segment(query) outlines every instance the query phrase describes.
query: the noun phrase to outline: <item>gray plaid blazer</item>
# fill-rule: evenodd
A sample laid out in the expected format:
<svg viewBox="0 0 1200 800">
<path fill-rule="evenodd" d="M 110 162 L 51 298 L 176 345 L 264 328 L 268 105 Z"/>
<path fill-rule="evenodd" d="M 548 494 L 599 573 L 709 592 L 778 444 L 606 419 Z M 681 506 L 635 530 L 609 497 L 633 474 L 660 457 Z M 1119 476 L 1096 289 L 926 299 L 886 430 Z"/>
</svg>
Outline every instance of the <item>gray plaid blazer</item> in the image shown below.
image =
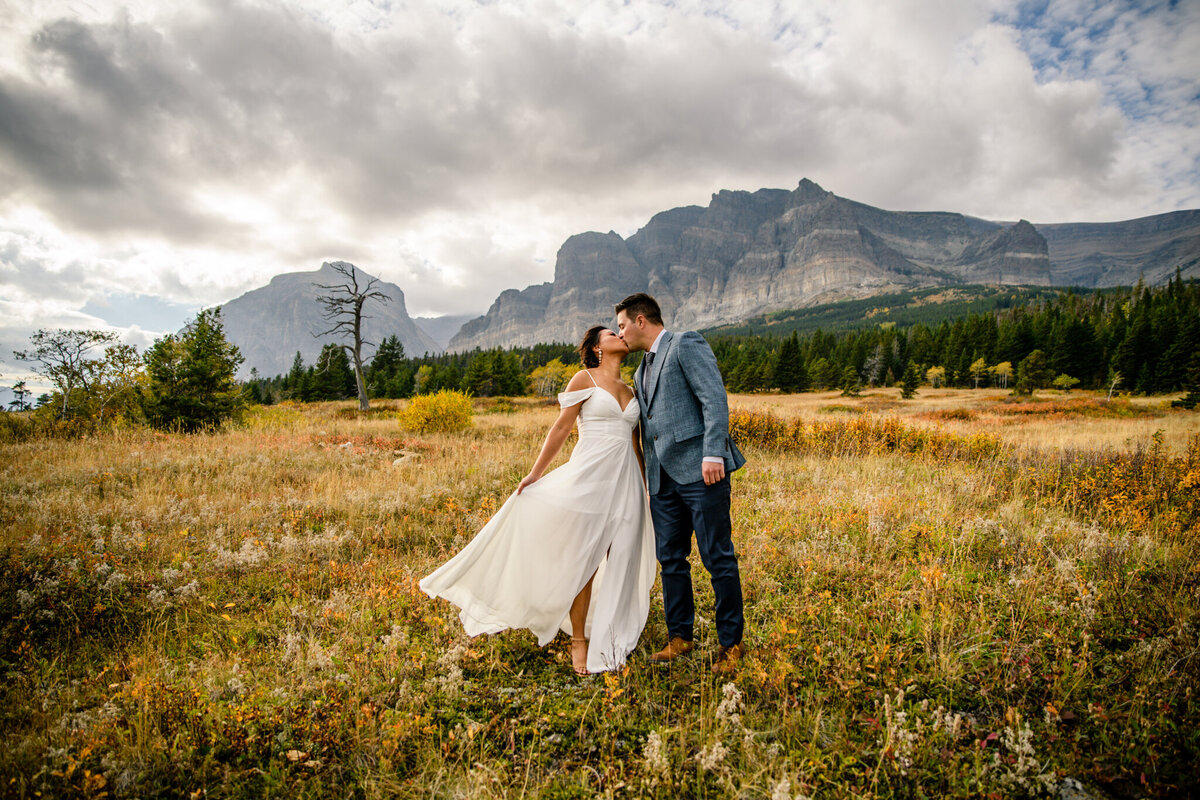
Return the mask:
<svg viewBox="0 0 1200 800">
<path fill-rule="evenodd" d="M 731 473 L 745 464 L 745 458 L 729 436 L 728 405 L 722 378 L 713 351 L 701 335 L 693 331 L 676 334 L 668 331 L 663 334 L 652 366 L 647 369 L 644 360 L 634 376 L 641 412 L 641 434 L 650 495 L 659 493 L 660 466 L 677 483 L 684 484 L 702 481 L 701 463 L 705 456 L 724 458 L 726 472 Z"/>
</svg>

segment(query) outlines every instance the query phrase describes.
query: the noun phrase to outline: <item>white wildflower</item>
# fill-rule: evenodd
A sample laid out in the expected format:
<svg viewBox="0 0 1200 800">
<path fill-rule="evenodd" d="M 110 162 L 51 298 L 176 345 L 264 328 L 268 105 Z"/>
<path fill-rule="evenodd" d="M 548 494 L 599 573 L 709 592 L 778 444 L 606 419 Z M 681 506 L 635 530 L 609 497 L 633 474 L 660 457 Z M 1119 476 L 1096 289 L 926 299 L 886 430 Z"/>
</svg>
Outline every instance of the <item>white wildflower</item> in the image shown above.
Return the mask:
<svg viewBox="0 0 1200 800">
<path fill-rule="evenodd" d="M 438 666 L 447 670 L 447 673 L 434 679 L 434 683 L 442 689 L 447 695 L 456 695 L 462 687 L 464 681 L 462 669 L 459 664 L 460 660 L 467 650 L 467 642 L 460 640 L 450 647 L 437 661 Z"/>
<path fill-rule="evenodd" d="M 127 576 L 123 573 L 119 571 L 113 571 L 106 579 L 100 587 L 100 591 L 111 592 L 115 592 L 120 590 L 127 581 Z"/>
<path fill-rule="evenodd" d="M 306 655 L 306 663 L 309 668 L 315 671 L 324 670 L 332 668 L 334 664 L 332 656 L 336 653 L 336 649 L 325 650 L 317 640 L 313 640 L 309 642 L 308 651 Z"/>
<path fill-rule="evenodd" d="M 245 539 L 239 551 L 232 551 L 216 547 L 216 561 L 218 566 L 240 570 L 247 569 L 258 565 L 268 558 L 268 553 L 251 539 Z"/>
<path fill-rule="evenodd" d="M 161 608 L 170 605 L 169 596 L 165 590 L 156 585 L 152 585 L 148 593 L 147 597 L 150 603 L 157 608 Z"/>
<path fill-rule="evenodd" d="M 28 610 L 37 603 L 37 598 L 33 593 L 22 589 L 17 592 L 18 603 L 22 611 Z"/>
<path fill-rule="evenodd" d="M 994 752 L 989 771 L 995 773 L 1002 787 L 1009 788 L 1019 787 L 1027 792 L 1035 792 L 1039 790 L 1051 792 L 1057 788 L 1057 780 L 1053 770 L 1043 771 L 1036 757 L 1036 752 L 1033 743 L 1033 733 L 1028 724 L 1021 721 L 1020 714 L 1016 714 L 1009 725 L 1003 731 L 1000 738 L 1001 747 L 1012 759 L 1010 764 L 1002 760 L 999 752 Z"/>
<path fill-rule="evenodd" d="M 350 599 L 347 593 L 339 589 L 334 591 L 326 602 L 323 608 L 323 613 L 327 615 L 346 615 L 349 611 L 351 607 Z"/>
<path fill-rule="evenodd" d="M 743 696 L 733 681 L 722 685 L 722 698 L 716 710 L 716 718 L 720 721 L 725 722 L 736 728 L 741 728 L 741 717 L 740 713 L 743 709 Z"/>
<path fill-rule="evenodd" d="M 939 705 L 933 713 L 933 723 L 932 727 L 935 732 L 941 731 L 946 733 L 952 740 L 958 737 L 962 728 L 963 720 L 963 715 L 949 711 Z"/>
<path fill-rule="evenodd" d="M 176 588 L 176 595 L 181 599 L 188 599 L 196 597 L 199 592 L 199 586 L 198 581 L 194 580 L 187 584 Z"/>
<path fill-rule="evenodd" d="M 380 640 L 382 648 L 389 651 L 397 650 L 407 645 L 408 641 L 407 632 L 399 625 L 393 625 L 390 634 L 385 634 Z"/>
<path fill-rule="evenodd" d="M 907 727 L 908 713 L 901 710 L 905 697 L 905 690 L 899 689 L 894 700 L 888 696 L 884 696 L 885 727 L 881 734 L 883 738 L 882 744 L 885 751 L 889 749 L 901 774 L 907 774 L 907 769 L 913 765 L 912 757 L 920 738 L 920 733 Z"/>
<path fill-rule="evenodd" d="M 670 765 L 659 731 L 655 730 L 650 733 L 643 748 L 642 755 L 648 769 L 652 774 L 659 775 L 665 774 L 669 771 Z"/>
<path fill-rule="evenodd" d="M 884 534 L 885 526 L 885 521 L 884 516 L 877 508 L 872 508 L 868 510 L 868 533 L 873 538 L 879 538 Z"/>
<path fill-rule="evenodd" d="M 283 638 L 284 650 L 283 659 L 285 663 L 293 663 L 301 660 L 303 655 L 304 636 L 296 632 L 287 632 Z"/>
<path fill-rule="evenodd" d="M 727 749 L 719 739 L 709 748 L 703 748 L 696 754 L 695 759 L 700 767 L 706 771 L 715 771 L 721 766 L 728 753 Z"/>
</svg>

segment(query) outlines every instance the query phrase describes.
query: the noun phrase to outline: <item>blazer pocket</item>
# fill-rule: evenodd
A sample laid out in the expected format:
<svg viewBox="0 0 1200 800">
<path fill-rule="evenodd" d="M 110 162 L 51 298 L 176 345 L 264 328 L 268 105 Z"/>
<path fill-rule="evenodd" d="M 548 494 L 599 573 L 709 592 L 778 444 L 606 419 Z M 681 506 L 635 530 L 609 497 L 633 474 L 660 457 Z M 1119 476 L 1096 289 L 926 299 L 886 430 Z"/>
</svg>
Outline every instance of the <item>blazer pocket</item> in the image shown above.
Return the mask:
<svg viewBox="0 0 1200 800">
<path fill-rule="evenodd" d="M 703 435 L 704 431 L 703 423 L 677 428 L 674 432 L 675 441 L 680 442 Z"/>
</svg>

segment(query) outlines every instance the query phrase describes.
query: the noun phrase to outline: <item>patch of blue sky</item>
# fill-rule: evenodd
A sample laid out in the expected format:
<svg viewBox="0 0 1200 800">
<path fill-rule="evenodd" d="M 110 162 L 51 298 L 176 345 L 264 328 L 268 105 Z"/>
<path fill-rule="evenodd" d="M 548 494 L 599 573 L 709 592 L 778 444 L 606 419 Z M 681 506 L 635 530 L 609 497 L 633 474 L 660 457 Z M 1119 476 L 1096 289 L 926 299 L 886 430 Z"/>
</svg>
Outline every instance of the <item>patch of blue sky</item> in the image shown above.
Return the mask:
<svg viewBox="0 0 1200 800">
<path fill-rule="evenodd" d="M 1018 43 L 1027 56 L 1040 84 L 1062 79 L 1094 81 L 1103 89 L 1107 103 L 1118 109 L 1129 123 L 1156 117 L 1162 112 L 1157 106 L 1169 101 L 1161 85 L 1147 76 L 1135 74 L 1139 66 L 1131 59 L 1128 48 L 1139 45 L 1138 37 L 1146 32 L 1146 22 L 1157 21 L 1158 16 L 1182 14 L 1177 4 L 1158 0 L 1112 0 L 1068 8 L 1046 0 L 1030 0 L 1008 11 L 996 12 L 993 23 L 1010 26 L 1016 32 Z"/>
<path fill-rule="evenodd" d="M 136 325 L 143 330 L 172 332 L 182 329 L 200 309 L 199 305 L 174 303 L 154 296 L 128 293 L 109 294 L 103 299 L 89 301 L 81 311 L 99 318 L 115 327 L 124 328 Z"/>
</svg>

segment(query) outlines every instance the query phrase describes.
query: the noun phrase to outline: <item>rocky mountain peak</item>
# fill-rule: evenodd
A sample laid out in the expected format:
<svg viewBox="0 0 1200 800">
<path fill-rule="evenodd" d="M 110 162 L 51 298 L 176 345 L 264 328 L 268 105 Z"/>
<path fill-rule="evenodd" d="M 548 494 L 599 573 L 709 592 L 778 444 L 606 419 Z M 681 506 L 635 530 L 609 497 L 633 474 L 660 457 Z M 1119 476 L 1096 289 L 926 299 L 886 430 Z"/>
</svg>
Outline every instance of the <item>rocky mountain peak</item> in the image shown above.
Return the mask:
<svg viewBox="0 0 1200 800">
<path fill-rule="evenodd" d="M 832 195 L 815 182 L 807 178 L 802 178 L 793 193 L 791 197 L 793 205 L 801 205 L 819 202 Z"/>
</svg>

